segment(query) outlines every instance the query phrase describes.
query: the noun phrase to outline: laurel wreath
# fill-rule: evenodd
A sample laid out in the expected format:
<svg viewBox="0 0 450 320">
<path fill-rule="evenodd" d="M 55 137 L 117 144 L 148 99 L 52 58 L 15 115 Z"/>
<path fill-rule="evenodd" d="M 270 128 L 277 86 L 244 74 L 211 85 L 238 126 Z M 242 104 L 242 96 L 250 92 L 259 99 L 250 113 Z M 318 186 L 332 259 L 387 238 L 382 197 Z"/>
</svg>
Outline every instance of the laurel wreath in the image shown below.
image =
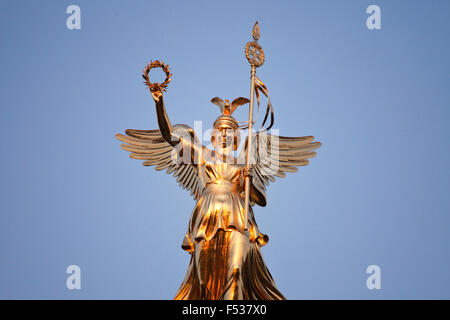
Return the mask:
<svg viewBox="0 0 450 320">
<path fill-rule="evenodd" d="M 164 63 L 163 61 L 155 60 L 147 64 L 143 71 L 142 75 L 145 81 L 144 82 L 151 92 L 164 91 L 166 91 L 168 85 L 171 80 L 171 78 L 172 74 L 170 72 L 169 65 L 165 64 Z M 150 70 L 154 68 L 161 68 L 164 72 L 166 75 L 165 81 L 161 84 L 156 82 L 151 84 L 150 80 L 149 75 Z"/>
</svg>

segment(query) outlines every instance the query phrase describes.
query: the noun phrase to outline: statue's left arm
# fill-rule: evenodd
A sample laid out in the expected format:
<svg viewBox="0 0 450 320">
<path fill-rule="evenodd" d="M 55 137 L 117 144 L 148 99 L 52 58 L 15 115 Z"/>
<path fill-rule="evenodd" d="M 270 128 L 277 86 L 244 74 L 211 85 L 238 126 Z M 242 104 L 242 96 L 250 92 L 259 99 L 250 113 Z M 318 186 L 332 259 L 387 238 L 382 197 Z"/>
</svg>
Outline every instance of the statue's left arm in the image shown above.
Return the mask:
<svg viewBox="0 0 450 320">
<path fill-rule="evenodd" d="M 300 166 L 305 166 L 309 164 L 309 159 L 316 156 L 315 150 L 321 146 L 320 142 L 314 141 L 314 136 L 296 137 L 290 137 L 273 135 L 264 130 L 255 133 L 253 140 L 254 146 L 252 149 L 252 161 L 250 169 L 244 168 L 244 177 L 246 174 L 251 176 L 251 184 L 250 201 L 258 204 L 262 206 L 266 205 L 266 198 L 264 193 L 270 182 L 274 182 L 276 177 L 285 177 L 287 172 L 296 172 Z M 238 158 L 241 162 L 245 157 L 248 144 L 248 138 Z"/>
<path fill-rule="evenodd" d="M 267 204 L 265 193 L 257 187 L 255 185 L 253 182 L 253 172 L 252 168 L 247 167 L 243 167 L 243 176 L 245 181 L 245 177 L 249 176 L 250 178 L 250 203 L 253 203 L 258 205 L 264 208 Z"/>
</svg>

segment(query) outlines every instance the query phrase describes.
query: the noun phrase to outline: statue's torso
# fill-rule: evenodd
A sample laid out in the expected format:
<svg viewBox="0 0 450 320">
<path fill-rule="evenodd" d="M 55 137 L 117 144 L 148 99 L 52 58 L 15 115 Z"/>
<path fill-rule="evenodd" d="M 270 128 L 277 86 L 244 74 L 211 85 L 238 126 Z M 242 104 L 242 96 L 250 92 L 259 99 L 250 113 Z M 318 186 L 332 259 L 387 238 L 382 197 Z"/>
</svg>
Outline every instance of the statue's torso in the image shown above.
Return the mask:
<svg viewBox="0 0 450 320">
<path fill-rule="evenodd" d="M 235 164 L 231 164 L 217 161 L 215 162 L 205 162 L 199 169 L 199 178 L 203 187 L 202 194 L 205 195 L 212 193 L 217 194 L 222 194 L 231 193 L 240 194 L 243 188 L 244 178 L 243 180 L 242 171 L 243 165 Z"/>
<path fill-rule="evenodd" d="M 244 201 L 243 194 L 245 182 L 242 172 L 244 165 L 227 163 L 216 161 L 214 162 L 206 162 L 198 167 L 198 173 L 202 186 L 202 195 L 198 201 L 192 213 L 187 234 L 182 246 L 185 250 L 192 251 L 194 243 L 202 239 L 211 240 L 219 229 L 228 230 L 236 230 L 242 233 L 247 233 L 251 241 L 258 240 L 261 246 L 267 242 L 267 236 L 260 232 L 255 222 L 252 207 L 249 208 L 249 227 L 248 234 L 244 227 Z"/>
</svg>

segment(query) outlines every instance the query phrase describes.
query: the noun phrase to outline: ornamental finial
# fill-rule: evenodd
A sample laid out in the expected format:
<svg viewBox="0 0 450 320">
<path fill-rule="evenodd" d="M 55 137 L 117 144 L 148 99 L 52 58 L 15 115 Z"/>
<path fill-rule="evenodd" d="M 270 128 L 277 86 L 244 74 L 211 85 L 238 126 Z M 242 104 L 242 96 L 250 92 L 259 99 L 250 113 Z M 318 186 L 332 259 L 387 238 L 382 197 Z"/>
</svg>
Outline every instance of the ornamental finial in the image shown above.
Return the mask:
<svg viewBox="0 0 450 320">
<path fill-rule="evenodd" d="M 255 41 L 259 40 L 260 36 L 260 31 L 259 26 L 257 21 L 256 21 L 252 31 L 252 36 Z"/>
</svg>

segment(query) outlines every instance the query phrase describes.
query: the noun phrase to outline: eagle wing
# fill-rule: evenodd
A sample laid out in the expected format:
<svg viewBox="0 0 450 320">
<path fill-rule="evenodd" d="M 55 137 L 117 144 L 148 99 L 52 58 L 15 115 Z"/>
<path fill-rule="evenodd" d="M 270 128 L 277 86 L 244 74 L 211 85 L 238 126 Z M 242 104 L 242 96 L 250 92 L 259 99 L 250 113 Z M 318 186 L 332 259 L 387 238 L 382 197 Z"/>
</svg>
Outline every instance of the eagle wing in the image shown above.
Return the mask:
<svg viewBox="0 0 450 320">
<path fill-rule="evenodd" d="M 220 108 L 222 114 L 224 110 L 225 102 L 219 97 L 215 97 L 211 99 L 211 101 L 214 105 L 215 104 L 220 107 Z"/>
<path fill-rule="evenodd" d="M 231 111 L 230 109 L 231 115 L 236 109 L 236 108 L 240 106 L 250 102 L 249 99 L 243 97 L 239 97 L 235 99 L 234 99 L 231 104 Z"/>
</svg>

